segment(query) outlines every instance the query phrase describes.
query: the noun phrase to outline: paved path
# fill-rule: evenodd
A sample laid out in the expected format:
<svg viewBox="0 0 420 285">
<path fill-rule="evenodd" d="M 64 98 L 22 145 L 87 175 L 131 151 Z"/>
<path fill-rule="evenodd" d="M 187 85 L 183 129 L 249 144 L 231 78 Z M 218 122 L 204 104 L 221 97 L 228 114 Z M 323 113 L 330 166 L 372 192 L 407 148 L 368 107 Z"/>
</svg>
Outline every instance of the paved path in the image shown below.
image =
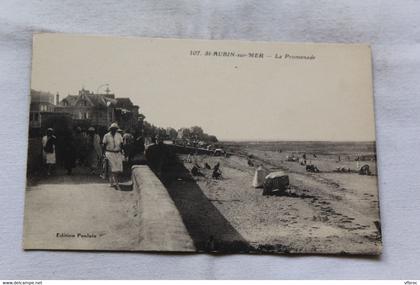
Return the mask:
<svg viewBox="0 0 420 285">
<path fill-rule="evenodd" d="M 139 201 L 139 195 L 137 191 L 132 191 L 132 187 L 126 187 L 122 189 L 131 191 L 118 191 L 111 187 L 103 180 L 96 176 L 88 175 L 76 169 L 75 174 L 71 176 L 61 175 L 50 177 L 28 187 L 26 192 L 25 217 L 25 231 L 24 248 L 29 249 L 90 249 L 113 250 L 131 250 L 139 243 L 139 228 L 140 220 L 138 207 Z"/>
</svg>

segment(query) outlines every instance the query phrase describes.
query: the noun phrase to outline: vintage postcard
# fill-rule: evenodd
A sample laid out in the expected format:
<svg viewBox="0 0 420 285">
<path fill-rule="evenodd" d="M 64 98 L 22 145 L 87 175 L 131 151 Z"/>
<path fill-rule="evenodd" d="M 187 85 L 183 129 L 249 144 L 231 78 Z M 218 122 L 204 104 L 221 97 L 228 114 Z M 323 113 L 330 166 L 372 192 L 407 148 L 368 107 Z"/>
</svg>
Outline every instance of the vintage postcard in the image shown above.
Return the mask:
<svg viewBox="0 0 420 285">
<path fill-rule="evenodd" d="M 153 251 L 223 253 L 363 254 L 378 255 L 382 249 L 378 194 L 371 59 L 370 46 L 361 44 L 291 44 L 259 42 L 107 37 L 48 34 L 34 34 L 30 98 L 27 173 L 23 249 Z"/>
</svg>

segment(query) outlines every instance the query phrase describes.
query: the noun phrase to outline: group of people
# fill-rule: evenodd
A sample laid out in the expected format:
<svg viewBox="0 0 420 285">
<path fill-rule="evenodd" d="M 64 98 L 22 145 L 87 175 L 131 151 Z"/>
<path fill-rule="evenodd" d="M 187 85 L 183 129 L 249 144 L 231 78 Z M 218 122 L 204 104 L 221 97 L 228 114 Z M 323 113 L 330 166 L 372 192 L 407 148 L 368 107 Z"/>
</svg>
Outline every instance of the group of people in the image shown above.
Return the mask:
<svg viewBox="0 0 420 285">
<path fill-rule="evenodd" d="M 203 166 L 200 166 L 196 159 L 191 159 L 191 158 L 190 154 L 187 158 L 186 162 L 193 163 L 192 167 L 190 171 L 193 177 L 194 176 L 205 176 L 203 172 L 201 171 L 202 167 Z M 221 179 L 222 177 L 222 172 L 220 168 L 220 162 L 217 162 L 214 167 L 211 167 L 206 161 L 204 164 L 204 168 L 209 169 L 207 170 L 212 170 L 212 178 L 215 179 Z M 195 155 L 192 155 L 193 158 L 195 158 Z"/>
<path fill-rule="evenodd" d="M 60 147 L 62 163 L 68 175 L 71 175 L 73 170 L 76 166 L 87 167 L 91 174 L 98 174 L 105 179 L 108 175 L 111 186 L 119 188 L 119 174 L 123 172 L 123 161 L 132 161 L 136 152 L 144 152 L 144 141 L 141 136 L 135 139 L 133 133 L 127 130 L 126 133 L 120 129 L 117 123 L 112 123 L 109 127 L 108 132 L 103 136 L 102 140 L 94 127 L 89 127 L 85 133 L 77 126 L 74 133 L 68 133 L 61 138 L 57 138 L 52 128 L 47 129 L 46 135 L 42 138 L 43 154 L 43 159 L 46 166 L 47 175 L 51 175 L 55 170 L 57 158 L 56 153 Z"/>
</svg>

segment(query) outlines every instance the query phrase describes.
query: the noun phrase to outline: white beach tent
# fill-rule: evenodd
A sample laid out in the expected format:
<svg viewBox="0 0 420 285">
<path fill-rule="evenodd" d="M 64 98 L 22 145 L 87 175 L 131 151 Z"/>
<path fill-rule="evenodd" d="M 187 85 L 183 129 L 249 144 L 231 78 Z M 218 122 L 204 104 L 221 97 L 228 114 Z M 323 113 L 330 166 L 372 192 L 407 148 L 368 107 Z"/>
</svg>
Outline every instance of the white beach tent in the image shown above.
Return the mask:
<svg viewBox="0 0 420 285">
<path fill-rule="evenodd" d="M 268 173 L 268 170 L 263 167 L 264 166 L 259 166 L 255 171 L 254 177 L 252 182 L 252 186 L 255 188 L 259 188 L 263 187 L 263 184 Z"/>
</svg>

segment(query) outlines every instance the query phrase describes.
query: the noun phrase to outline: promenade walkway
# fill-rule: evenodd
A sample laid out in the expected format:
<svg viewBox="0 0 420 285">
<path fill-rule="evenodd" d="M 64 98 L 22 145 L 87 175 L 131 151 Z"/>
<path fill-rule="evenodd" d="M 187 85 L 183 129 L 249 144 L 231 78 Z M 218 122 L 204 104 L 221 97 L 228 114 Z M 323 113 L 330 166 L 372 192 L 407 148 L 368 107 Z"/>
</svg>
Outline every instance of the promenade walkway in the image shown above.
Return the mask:
<svg viewBox="0 0 420 285">
<path fill-rule="evenodd" d="M 121 187 L 121 191 L 114 189 L 104 180 L 95 175 L 86 174 L 83 169 L 75 169 L 74 175 L 68 176 L 60 172 L 53 176 L 42 179 L 29 185 L 26 192 L 24 237 L 24 249 L 62 249 L 85 250 L 173 250 L 173 243 L 177 240 L 183 241 L 186 246 L 185 250 L 194 250 L 192 242 L 176 209 L 165 188 L 146 165 L 136 170 L 138 177 L 134 185 L 129 181 Z M 150 233 L 156 235 L 157 239 L 150 239 Z M 144 184 L 142 180 L 152 181 Z"/>
</svg>

